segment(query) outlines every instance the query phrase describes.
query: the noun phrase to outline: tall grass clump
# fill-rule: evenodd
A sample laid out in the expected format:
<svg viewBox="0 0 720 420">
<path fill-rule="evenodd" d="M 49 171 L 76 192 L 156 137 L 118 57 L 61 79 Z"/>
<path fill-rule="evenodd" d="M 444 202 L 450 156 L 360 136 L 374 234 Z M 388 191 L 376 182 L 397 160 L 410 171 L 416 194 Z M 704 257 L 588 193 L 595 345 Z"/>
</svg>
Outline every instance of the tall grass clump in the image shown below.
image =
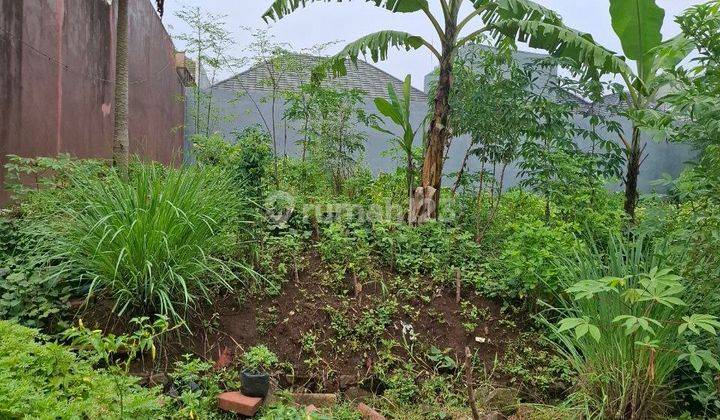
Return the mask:
<svg viewBox="0 0 720 420">
<path fill-rule="evenodd" d="M 714 316 L 688 313 L 681 298 L 684 288 L 682 279 L 665 266 L 660 250 L 644 237 L 638 237 L 631 241 L 613 236 L 605 249 L 591 247 L 577 253 L 575 258 L 565 260 L 560 268 L 564 275 L 565 292 L 560 295 L 558 304 L 541 315 L 541 319 L 549 328 L 560 352 L 564 354 L 578 374 L 577 392 L 571 397 L 575 402 L 581 401 L 591 418 L 625 418 L 630 419 L 653 418 L 666 414 L 672 406 L 672 375 L 680 365 L 690 363 L 695 370 L 720 367 L 708 350 L 700 350 L 689 342 L 691 336 L 706 333 L 714 336 L 716 327 L 720 325 Z"/>
<path fill-rule="evenodd" d="M 132 171 L 130 181 L 124 181 L 112 170 L 107 177 L 80 177 L 74 180 L 73 199 L 63 210 L 62 225 L 57 230 L 63 234 L 58 239 L 62 257 L 67 263 L 67 272 L 79 272 L 84 282 L 90 285 L 90 295 L 99 294 L 112 298 L 115 302 L 114 310 L 118 313 L 162 314 L 179 322 L 200 299 L 209 300 L 213 291 L 221 288 L 230 289 L 236 277 L 233 266 L 217 257 L 235 245 L 239 214 L 243 204 L 237 191 L 219 170 L 194 167 L 174 169 L 152 164 L 140 164 Z"/>
</svg>

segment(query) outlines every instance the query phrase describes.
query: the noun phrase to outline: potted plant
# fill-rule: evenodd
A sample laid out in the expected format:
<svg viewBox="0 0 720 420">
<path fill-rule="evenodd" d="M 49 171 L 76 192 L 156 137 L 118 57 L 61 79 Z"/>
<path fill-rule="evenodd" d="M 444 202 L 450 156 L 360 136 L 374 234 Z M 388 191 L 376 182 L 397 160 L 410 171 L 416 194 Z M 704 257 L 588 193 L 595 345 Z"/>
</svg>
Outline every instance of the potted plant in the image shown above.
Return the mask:
<svg viewBox="0 0 720 420">
<path fill-rule="evenodd" d="M 277 364 L 278 360 L 277 356 L 264 345 L 260 345 L 250 348 L 243 356 L 243 369 L 241 373 L 241 379 L 242 385 L 241 390 L 242 394 L 251 397 L 264 398 L 268 393 L 270 382 L 269 384 L 270 377 L 269 370 Z"/>
</svg>

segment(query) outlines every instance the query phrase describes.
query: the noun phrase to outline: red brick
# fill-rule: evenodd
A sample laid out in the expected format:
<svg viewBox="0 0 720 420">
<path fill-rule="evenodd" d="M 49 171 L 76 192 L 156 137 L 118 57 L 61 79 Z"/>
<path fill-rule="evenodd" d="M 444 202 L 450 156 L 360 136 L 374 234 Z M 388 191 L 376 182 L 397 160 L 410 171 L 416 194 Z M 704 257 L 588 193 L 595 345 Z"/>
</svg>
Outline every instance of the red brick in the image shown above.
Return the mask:
<svg viewBox="0 0 720 420">
<path fill-rule="evenodd" d="M 254 398 L 243 395 L 239 392 L 226 392 L 218 395 L 218 407 L 222 410 L 239 414 L 250 417 L 254 415 L 259 409 L 263 400 L 260 398 Z"/>
<path fill-rule="evenodd" d="M 359 403 L 357 408 L 360 413 L 363 420 L 385 420 L 384 416 L 380 414 L 372 408 L 363 403 Z"/>
</svg>

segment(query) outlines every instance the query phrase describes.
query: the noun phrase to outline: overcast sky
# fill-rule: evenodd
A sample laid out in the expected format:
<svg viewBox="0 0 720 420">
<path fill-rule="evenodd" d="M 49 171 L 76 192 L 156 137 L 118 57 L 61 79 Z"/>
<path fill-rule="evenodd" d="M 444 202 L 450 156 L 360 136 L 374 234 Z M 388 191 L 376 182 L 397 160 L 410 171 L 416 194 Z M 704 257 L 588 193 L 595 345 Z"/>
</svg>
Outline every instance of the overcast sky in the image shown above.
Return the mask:
<svg viewBox="0 0 720 420">
<path fill-rule="evenodd" d="M 297 51 L 330 41 L 343 41 L 326 51 L 331 54 L 340 50 L 345 42 L 352 41 L 366 34 L 385 29 L 401 30 L 422 36 L 437 45 L 436 34 L 422 13 L 396 14 L 358 0 L 352 2 L 336 3 L 317 2 L 295 12 L 281 20 L 267 25 L 260 17 L 273 1 L 269 0 L 179 0 L 166 2 L 165 24 L 171 34 L 186 32 L 188 28 L 174 15 L 182 6 L 199 7 L 211 13 L 226 15 L 227 27 L 236 34 L 237 42 L 233 55 L 240 56 L 246 55 L 243 47 L 250 42 L 248 33 L 239 28 L 243 27 L 268 28 L 278 42 L 290 43 Z M 615 51 L 621 51 L 620 42 L 612 31 L 607 0 L 536 0 L 541 4 L 558 12 L 569 26 L 592 34 L 597 41 Z M 389 59 L 375 65 L 400 79 L 409 73 L 413 78 L 413 85 L 422 88 L 424 76 L 436 67 L 436 60 L 425 48 L 410 52 L 391 51 Z M 700 0 L 657 0 L 658 5 L 666 9 L 665 24 L 663 28 L 664 37 L 668 38 L 680 32 L 673 18 L 690 5 L 700 3 Z M 430 0 L 435 12 L 439 13 L 438 1 Z M 177 48 L 183 49 L 182 43 L 176 40 Z M 474 29 L 469 25 L 465 32 L 470 32 Z M 529 49 L 521 44 L 520 49 Z"/>
</svg>

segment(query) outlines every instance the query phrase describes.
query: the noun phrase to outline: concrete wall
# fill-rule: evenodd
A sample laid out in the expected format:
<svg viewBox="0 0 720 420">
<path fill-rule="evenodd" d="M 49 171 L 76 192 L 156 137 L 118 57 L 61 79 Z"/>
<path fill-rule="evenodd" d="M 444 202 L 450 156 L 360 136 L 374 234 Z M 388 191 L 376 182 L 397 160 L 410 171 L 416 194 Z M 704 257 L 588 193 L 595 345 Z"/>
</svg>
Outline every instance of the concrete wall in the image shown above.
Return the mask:
<svg viewBox="0 0 720 420">
<path fill-rule="evenodd" d="M 78 157 L 111 158 L 112 148 L 116 7 L 105 0 L 0 0 L 0 164 L 4 165 L 7 153 L 30 157 L 69 153 Z M 184 89 L 175 69 L 174 46 L 149 0 L 130 0 L 130 133 L 131 151 L 146 158 L 168 163 L 180 160 L 183 147 Z M 0 204 L 8 196 L 0 188 Z M 4 182 L 4 169 L 0 174 L 0 182 Z"/>
</svg>

